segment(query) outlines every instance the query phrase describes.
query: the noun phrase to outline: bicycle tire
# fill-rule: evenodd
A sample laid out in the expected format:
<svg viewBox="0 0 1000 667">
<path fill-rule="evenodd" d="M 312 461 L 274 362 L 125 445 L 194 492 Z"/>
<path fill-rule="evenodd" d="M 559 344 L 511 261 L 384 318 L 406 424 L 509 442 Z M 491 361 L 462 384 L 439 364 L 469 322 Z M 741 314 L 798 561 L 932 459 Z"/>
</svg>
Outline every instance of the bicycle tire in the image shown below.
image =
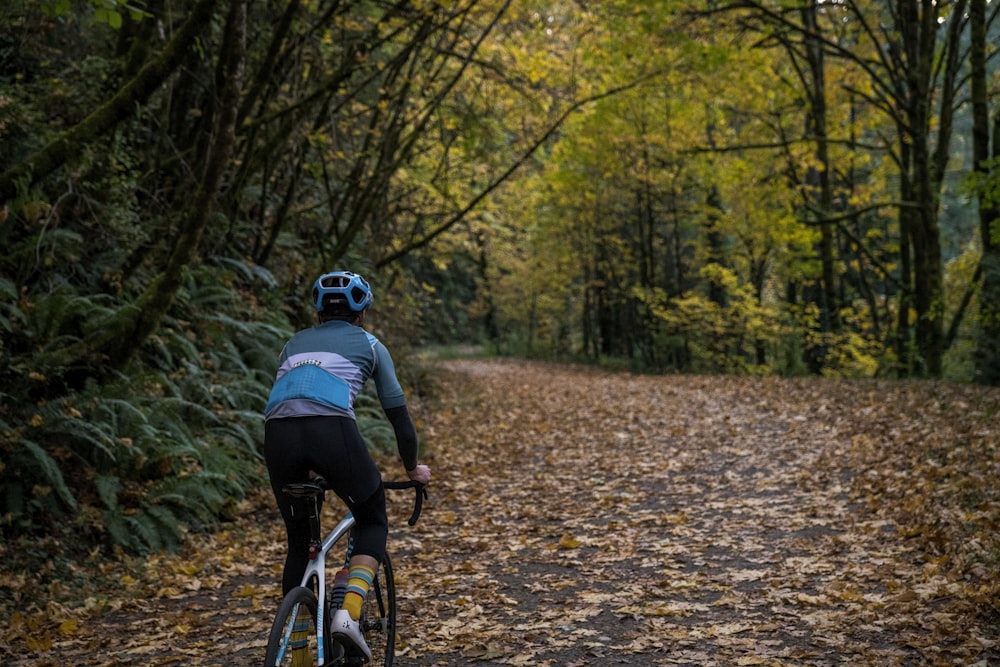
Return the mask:
<svg viewBox="0 0 1000 667">
<path fill-rule="evenodd" d="M 391 667 L 393 663 L 396 633 L 396 592 L 394 576 L 390 558 L 386 553 L 376 573 L 362 608 L 361 623 L 362 632 L 372 654 L 371 664 L 376 666 Z"/>
<path fill-rule="evenodd" d="M 298 586 L 287 593 L 281 601 L 269 634 L 264 667 L 290 667 L 293 663 L 293 655 L 298 651 L 307 651 L 312 659 L 294 663 L 317 665 L 318 641 L 316 629 L 317 601 L 315 593 L 307 587 Z M 295 637 L 291 636 L 298 622 L 300 628 L 308 628 L 298 630 Z"/>
</svg>

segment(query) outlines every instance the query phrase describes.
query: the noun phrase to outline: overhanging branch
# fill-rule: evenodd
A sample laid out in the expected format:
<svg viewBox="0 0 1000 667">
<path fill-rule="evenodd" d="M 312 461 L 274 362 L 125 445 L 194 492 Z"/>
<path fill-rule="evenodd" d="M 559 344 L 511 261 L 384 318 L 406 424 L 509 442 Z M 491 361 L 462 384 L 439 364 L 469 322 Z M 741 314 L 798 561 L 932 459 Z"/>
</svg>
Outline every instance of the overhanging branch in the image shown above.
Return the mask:
<svg viewBox="0 0 1000 667">
<path fill-rule="evenodd" d="M 523 154 L 519 157 L 500 175 L 487 184 L 485 188 L 471 199 L 463 208 L 428 233 L 377 261 L 376 268 L 382 268 L 400 259 L 413 251 L 427 246 L 436 238 L 459 222 L 491 193 L 513 175 L 530 157 L 552 137 L 571 115 L 586 105 L 631 89 L 659 75 L 658 71 L 627 84 L 613 88 L 574 102 L 565 109 L 546 131 L 541 134 Z"/>
<path fill-rule="evenodd" d="M 31 186 L 65 163 L 69 157 L 78 153 L 81 147 L 101 137 L 134 112 L 135 107 L 144 103 L 180 65 L 188 54 L 197 37 L 208 25 L 217 0 L 200 0 L 191 11 L 187 19 L 157 58 L 146 65 L 113 97 L 73 127 L 61 134 L 47 145 L 0 175 L 0 203 L 16 198 L 19 185 Z"/>
</svg>

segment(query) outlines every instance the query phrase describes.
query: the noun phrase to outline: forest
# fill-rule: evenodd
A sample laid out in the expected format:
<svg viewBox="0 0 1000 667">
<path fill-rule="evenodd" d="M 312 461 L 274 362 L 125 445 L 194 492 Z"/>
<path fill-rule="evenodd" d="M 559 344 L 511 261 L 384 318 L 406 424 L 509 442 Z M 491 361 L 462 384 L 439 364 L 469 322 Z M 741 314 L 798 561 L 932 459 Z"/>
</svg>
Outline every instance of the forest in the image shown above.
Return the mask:
<svg viewBox="0 0 1000 667">
<path fill-rule="evenodd" d="M 837 3 L 742 0 L 623 2 L 244 0 L 5 0 L 0 10 L 0 528 L 6 540 L 70 531 L 79 544 L 137 552 L 175 547 L 188 527 L 212 525 L 260 478 L 261 414 L 283 340 L 312 321 L 307 292 L 318 274 L 343 267 L 368 276 L 376 295 L 370 328 L 393 348 L 404 380 L 417 397 L 430 382 L 416 359 L 422 350 L 474 346 L 491 354 L 583 362 L 637 373 L 820 377 L 1000 385 L 1000 133 L 997 4 L 981 0 L 845 0 Z M 374 446 L 389 447 L 391 436 L 372 396 L 366 396 L 358 417 Z"/>
</svg>

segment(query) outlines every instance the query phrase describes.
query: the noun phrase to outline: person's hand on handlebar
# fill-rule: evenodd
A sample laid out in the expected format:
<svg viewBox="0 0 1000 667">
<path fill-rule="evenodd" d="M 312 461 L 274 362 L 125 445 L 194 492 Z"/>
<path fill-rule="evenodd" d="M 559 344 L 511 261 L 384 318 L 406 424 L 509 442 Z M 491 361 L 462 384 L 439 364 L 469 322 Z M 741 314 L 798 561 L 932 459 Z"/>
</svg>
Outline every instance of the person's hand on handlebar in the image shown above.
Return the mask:
<svg viewBox="0 0 1000 667">
<path fill-rule="evenodd" d="M 431 478 L 431 470 L 427 465 L 418 464 L 414 469 L 407 471 L 409 479 L 427 485 Z"/>
</svg>

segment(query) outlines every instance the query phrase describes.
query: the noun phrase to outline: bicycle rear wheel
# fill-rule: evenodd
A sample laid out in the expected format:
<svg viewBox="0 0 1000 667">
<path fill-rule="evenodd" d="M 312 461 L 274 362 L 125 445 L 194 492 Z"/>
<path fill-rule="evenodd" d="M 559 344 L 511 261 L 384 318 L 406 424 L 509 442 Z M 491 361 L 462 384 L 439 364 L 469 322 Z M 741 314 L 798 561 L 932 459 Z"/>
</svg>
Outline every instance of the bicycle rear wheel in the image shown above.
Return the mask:
<svg viewBox="0 0 1000 667">
<path fill-rule="evenodd" d="M 375 575 L 362 609 L 361 628 L 366 642 L 372 652 L 372 665 L 379 667 L 391 667 L 393 662 L 396 631 L 396 592 L 393 571 L 390 558 L 387 553 Z"/>
<path fill-rule="evenodd" d="M 300 586 L 288 592 L 279 606 L 268 639 L 265 662 L 265 667 L 312 667 L 318 664 L 317 657 L 318 653 L 316 624 L 317 612 L 317 599 L 313 591 L 308 588 Z"/>
</svg>

